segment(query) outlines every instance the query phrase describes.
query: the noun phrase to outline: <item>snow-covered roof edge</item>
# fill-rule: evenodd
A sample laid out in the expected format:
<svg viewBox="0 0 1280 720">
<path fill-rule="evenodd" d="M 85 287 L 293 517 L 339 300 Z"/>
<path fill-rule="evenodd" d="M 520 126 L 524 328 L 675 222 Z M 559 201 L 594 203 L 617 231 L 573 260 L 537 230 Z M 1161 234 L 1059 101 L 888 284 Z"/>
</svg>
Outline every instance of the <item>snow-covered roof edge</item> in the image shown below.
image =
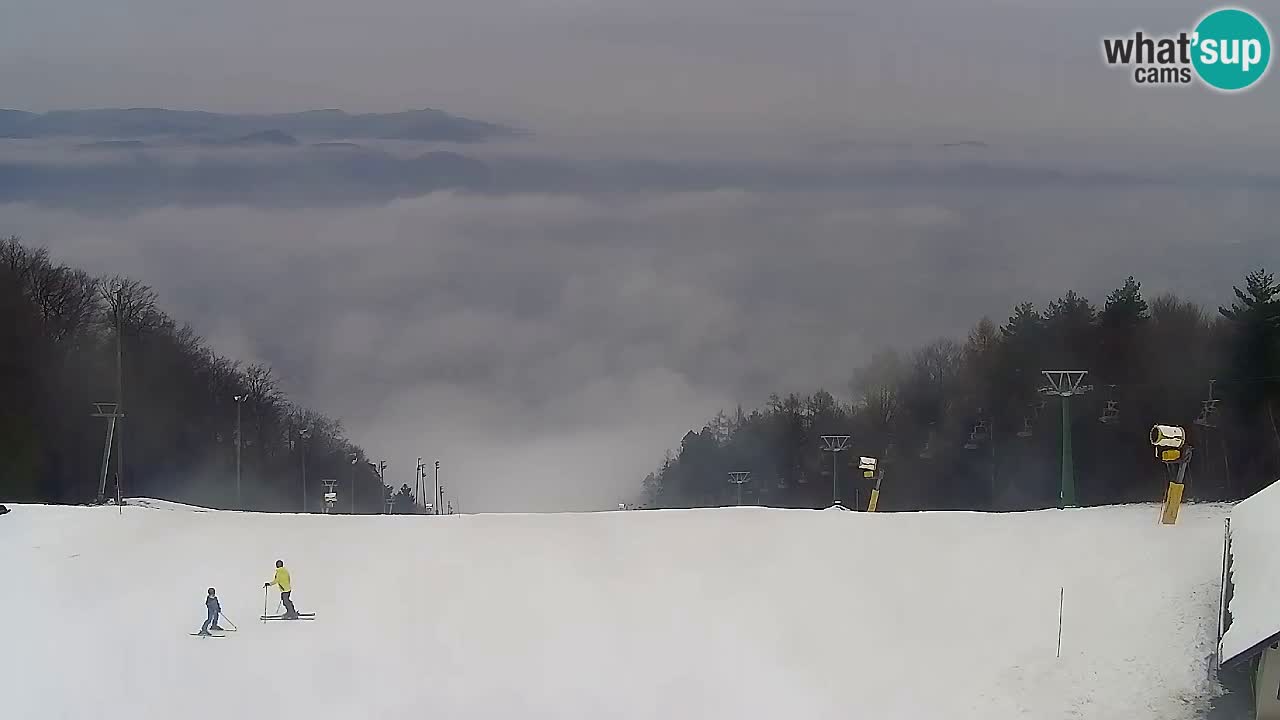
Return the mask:
<svg viewBox="0 0 1280 720">
<path fill-rule="evenodd" d="M 1224 666 L 1253 657 L 1256 652 L 1280 638 L 1280 611 L 1276 610 L 1280 595 L 1280 538 L 1280 481 L 1274 483 L 1236 505 L 1231 512 L 1228 552 L 1229 569 L 1226 581 L 1230 596 L 1223 611 L 1226 630 L 1221 639 L 1219 650 L 1220 664 Z"/>
</svg>

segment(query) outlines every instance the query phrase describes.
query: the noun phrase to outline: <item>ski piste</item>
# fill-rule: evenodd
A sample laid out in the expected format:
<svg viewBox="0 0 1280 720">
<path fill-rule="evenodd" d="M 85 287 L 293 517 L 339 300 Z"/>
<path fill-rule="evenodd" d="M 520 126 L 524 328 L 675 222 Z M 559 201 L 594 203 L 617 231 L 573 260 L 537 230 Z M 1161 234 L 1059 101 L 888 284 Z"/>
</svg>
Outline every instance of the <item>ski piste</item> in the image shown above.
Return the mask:
<svg viewBox="0 0 1280 720">
<path fill-rule="evenodd" d="M 298 613 L 296 617 L 287 617 L 284 615 L 265 615 L 260 617 L 260 620 L 264 621 L 271 620 L 315 620 L 315 613 Z"/>
</svg>

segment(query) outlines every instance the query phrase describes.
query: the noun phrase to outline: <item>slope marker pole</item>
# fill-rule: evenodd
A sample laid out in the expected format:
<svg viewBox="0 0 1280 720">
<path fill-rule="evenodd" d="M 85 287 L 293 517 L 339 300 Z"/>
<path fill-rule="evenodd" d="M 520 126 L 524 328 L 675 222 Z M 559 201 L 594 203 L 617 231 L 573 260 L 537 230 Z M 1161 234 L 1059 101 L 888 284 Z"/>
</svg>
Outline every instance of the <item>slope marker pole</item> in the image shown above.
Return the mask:
<svg viewBox="0 0 1280 720">
<path fill-rule="evenodd" d="M 1057 653 L 1057 657 L 1061 658 L 1061 644 L 1062 640 L 1063 618 L 1064 587 L 1060 587 L 1059 617 L 1058 630 Z"/>
</svg>

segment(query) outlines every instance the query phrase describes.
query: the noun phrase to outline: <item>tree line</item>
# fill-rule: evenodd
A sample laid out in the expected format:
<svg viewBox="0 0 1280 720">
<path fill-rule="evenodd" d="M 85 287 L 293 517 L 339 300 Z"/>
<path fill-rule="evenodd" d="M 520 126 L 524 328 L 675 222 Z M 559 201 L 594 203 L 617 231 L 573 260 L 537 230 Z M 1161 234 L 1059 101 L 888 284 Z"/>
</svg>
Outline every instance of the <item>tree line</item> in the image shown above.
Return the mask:
<svg viewBox="0 0 1280 720">
<path fill-rule="evenodd" d="M 963 340 L 940 339 L 906 353 L 883 351 L 852 373 L 850 402 L 844 404 L 823 389 L 808 395 L 771 396 L 763 409 L 720 413 L 700 430 L 687 432 L 678 449 L 643 480 L 641 507 L 659 508 L 725 505 L 742 502 L 780 507 L 815 508 L 830 506 L 837 494 L 846 506 L 865 509 L 872 483 L 856 468 L 862 455 L 878 458 L 883 474 L 878 510 L 1026 510 L 1059 506 L 1063 401 L 1042 391 L 1049 383 L 1042 370 L 1088 370 L 1083 383 L 1093 388 L 1068 402 L 1077 505 L 1160 501 L 1168 479 L 1149 442 L 1149 430 L 1157 423 L 1183 426 L 1194 451 L 1189 464 L 1187 494 L 1193 500 L 1231 500 L 1245 498 L 1280 477 L 1280 433 L 1276 419 L 1280 396 L 1280 289 L 1272 274 L 1259 270 L 1249 274 L 1229 305 L 1214 313 L 1169 293 L 1147 302 L 1133 276 L 1107 297 L 1101 309 L 1073 291 L 1039 309 L 1029 301 L 1015 306 L 1003 325 L 982 318 Z M 850 435 L 849 449 L 839 454 L 823 451 L 822 435 Z M 729 472 L 750 472 L 740 488 L 729 483 Z"/>
<path fill-rule="evenodd" d="M 383 512 L 391 494 L 360 448 L 344 436 L 340 422 L 289 401 L 270 366 L 242 364 L 216 354 L 188 325 L 180 325 L 159 308 L 156 291 L 130 277 L 95 277 L 82 270 L 52 262 L 46 250 L 27 247 L 16 237 L 0 240 L 0 388 L 0 498 L 22 502 L 88 503 L 98 501 L 108 419 L 94 416 L 99 403 L 119 403 L 115 412 L 123 413 L 111 453 L 106 494 L 115 498 L 117 478 L 123 496 L 151 496 L 212 507 L 275 511 L 302 511 L 305 473 L 306 511 L 322 509 L 325 478 L 338 480 L 338 512 L 352 511 L 350 491 L 355 488 L 355 512 Z M 398 510 L 412 509 L 412 497 L 404 487 L 396 500 Z M 237 491 L 236 428 L 240 426 L 240 471 Z"/>
</svg>

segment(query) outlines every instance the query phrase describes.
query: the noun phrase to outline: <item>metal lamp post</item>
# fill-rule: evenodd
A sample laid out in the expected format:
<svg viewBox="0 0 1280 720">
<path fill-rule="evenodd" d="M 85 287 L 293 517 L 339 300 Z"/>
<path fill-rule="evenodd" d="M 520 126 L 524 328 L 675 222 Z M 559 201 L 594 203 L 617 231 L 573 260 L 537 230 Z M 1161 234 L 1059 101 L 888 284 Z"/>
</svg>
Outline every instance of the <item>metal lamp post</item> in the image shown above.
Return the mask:
<svg viewBox="0 0 1280 720">
<path fill-rule="evenodd" d="M 379 479 L 380 483 L 385 487 L 385 471 L 387 467 L 386 461 L 379 461 L 379 463 L 368 462 L 368 464 L 373 470 L 375 474 Z"/>
<path fill-rule="evenodd" d="M 358 458 L 357 454 L 352 453 L 350 462 L 351 466 L 351 499 L 350 510 L 351 514 L 355 515 L 355 497 L 356 493 L 355 489 L 356 481 L 356 473 Z"/>
<path fill-rule="evenodd" d="M 124 472 L 124 417 L 123 358 L 123 332 L 124 288 L 122 284 L 115 289 L 113 307 L 114 314 L 116 341 L 116 365 L 117 395 L 115 407 L 110 411 L 115 414 L 116 438 L 116 483 L 118 508 L 122 501 L 121 494 L 121 488 Z"/>
<path fill-rule="evenodd" d="M 247 400 L 247 395 L 236 395 L 232 397 L 236 403 L 236 429 L 235 434 L 236 456 L 236 503 L 237 509 L 243 510 L 241 472 L 242 440 L 242 434 L 241 411 L 244 401 Z"/>
<path fill-rule="evenodd" d="M 420 502 L 425 506 L 426 505 L 421 490 L 422 481 L 424 477 L 424 471 L 425 467 L 421 457 L 418 457 L 415 473 L 415 485 L 414 487 L 415 501 Z"/>
<path fill-rule="evenodd" d="M 302 497 L 302 512 L 307 513 L 307 482 L 306 473 L 307 441 L 310 437 L 310 432 L 308 428 L 299 429 L 299 447 L 301 455 Z"/>
</svg>

